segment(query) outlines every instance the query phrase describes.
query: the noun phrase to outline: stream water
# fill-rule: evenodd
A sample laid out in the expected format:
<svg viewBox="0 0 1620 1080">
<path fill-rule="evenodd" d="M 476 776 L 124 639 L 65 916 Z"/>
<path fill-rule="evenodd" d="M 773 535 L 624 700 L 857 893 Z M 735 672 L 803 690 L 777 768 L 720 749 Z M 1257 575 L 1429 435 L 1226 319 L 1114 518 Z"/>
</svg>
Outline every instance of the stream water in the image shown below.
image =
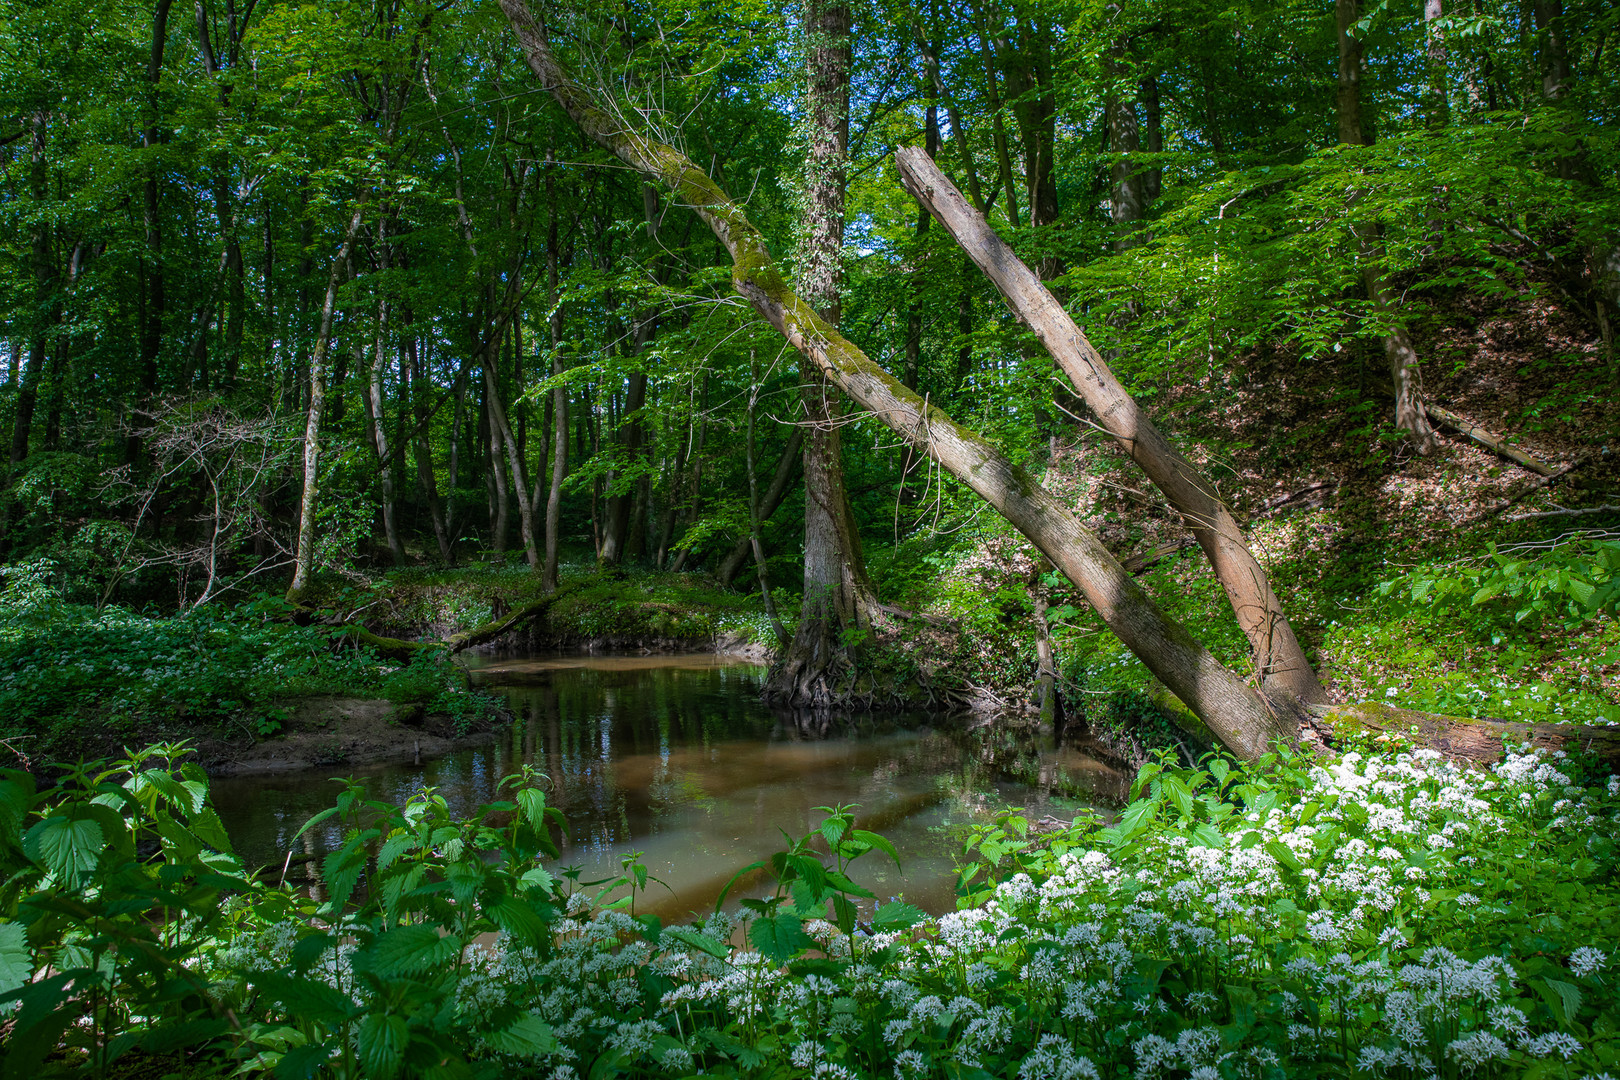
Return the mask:
<svg viewBox="0 0 1620 1080">
<path fill-rule="evenodd" d="M 567 816 L 560 867 L 582 866 L 585 881 L 618 875 L 622 854 L 636 851 L 657 880 L 636 906 L 672 918 L 707 909 L 736 870 L 785 846 L 782 831 L 802 836 L 822 820 L 815 807 L 856 803 L 858 824 L 887 836 L 900 851 L 901 868 L 874 852 L 857 862 L 854 877 L 885 899 L 898 895 L 936 914 L 954 908 L 952 853 L 960 843 L 952 827 L 989 819 L 1003 806 L 1023 807 L 1032 820 L 1047 815 L 1068 819 L 1083 807 L 1119 805 L 1128 781 L 1103 763 L 1072 749 L 1054 750 L 1047 739 L 916 716 L 852 715 L 818 720 L 771 710 L 758 700 L 764 668 L 709 654 L 619 657 L 561 655 L 479 660 L 473 680 L 503 695 L 518 721 L 489 743 L 415 766 L 382 766 L 215 780 L 214 797 L 238 851 L 249 865 L 280 867 L 293 855 L 292 880 L 315 874 L 319 856 L 338 840 L 335 827 L 294 834 L 340 790 L 331 778 L 352 773 L 365 778 L 371 796 L 402 802 L 424 786 L 436 787 L 458 814 L 495 800 L 498 780 L 531 762 L 549 777 L 548 800 Z"/>
</svg>

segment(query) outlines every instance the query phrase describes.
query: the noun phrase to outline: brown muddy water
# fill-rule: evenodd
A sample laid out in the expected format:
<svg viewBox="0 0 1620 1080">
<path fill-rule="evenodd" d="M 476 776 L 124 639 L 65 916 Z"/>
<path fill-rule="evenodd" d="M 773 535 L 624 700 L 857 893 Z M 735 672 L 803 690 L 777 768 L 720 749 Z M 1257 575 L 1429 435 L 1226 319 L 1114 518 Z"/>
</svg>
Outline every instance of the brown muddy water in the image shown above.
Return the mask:
<svg viewBox="0 0 1620 1080">
<path fill-rule="evenodd" d="M 300 828 L 341 790 L 332 778 L 353 774 L 365 779 L 371 797 L 402 802 L 425 786 L 438 789 L 455 813 L 467 815 L 496 798 L 499 780 L 530 762 L 549 777 L 548 800 L 568 818 L 558 868 L 581 867 L 584 881 L 618 876 L 622 856 L 633 851 L 663 885 L 652 885 L 636 906 L 673 919 L 711 908 L 723 885 L 741 868 L 786 846 L 782 831 L 801 836 L 821 822 L 818 806 L 855 803 L 858 824 L 887 836 L 899 850 L 901 867 L 873 852 L 856 863 L 854 877 L 884 899 L 899 896 L 936 914 L 954 908 L 953 859 L 965 825 L 992 820 L 997 809 L 1019 806 L 1031 818 L 1070 818 L 1083 808 L 1119 806 L 1129 782 L 1108 766 L 1073 749 L 1054 750 L 1047 738 L 923 716 L 860 714 L 815 718 L 769 709 L 758 700 L 764 668 L 713 654 L 643 656 L 556 655 L 475 660 L 474 682 L 504 696 L 517 722 L 489 743 L 417 765 L 391 765 L 216 780 L 212 792 L 238 852 L 249 866 L 291 867 L 289 881 L 312 880 L 320 857 L 338 841 L 336 828 L 318 828 L 294 839 Z"/>
</svg>

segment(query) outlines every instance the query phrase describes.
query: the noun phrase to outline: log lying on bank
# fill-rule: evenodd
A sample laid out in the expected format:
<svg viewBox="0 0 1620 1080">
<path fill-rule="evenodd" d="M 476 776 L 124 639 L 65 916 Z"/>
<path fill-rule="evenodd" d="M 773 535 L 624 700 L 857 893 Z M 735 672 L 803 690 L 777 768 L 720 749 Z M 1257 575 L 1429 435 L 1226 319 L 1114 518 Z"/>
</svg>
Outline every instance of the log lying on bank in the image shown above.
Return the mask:
<svg viewBox="0 0 1620 1080">
<path fill-rule="evenodd" d="M 1553 467 L 1508 444 L 1507 440 L 1488 431 L 1456 413 L 1425 400 L 1421 405 L 1430 419 L 1438 426 L 1453 430 L 1496 454 L 1542 477 L 1552 477 L 1557 470 Z M 1389 383 L 1379 382 L 1376 387 L 1386 396 L 1394 397 L 1394 390 Z"/>
<path fill-rule="evenodd" d="M 1593 753 L 1611 769 L 1620 772 L 1620 728 L 1568 724 L 1522 723 L 1451 716 L 1397 708 L 1373 701 L 1335 706 L 1309 706 L 1307 710 L 1339 736 L 1387 734 L 1429 747 L 1452 759 L 1477 764 L 1492 764 L 1504 759 L 1504 745 L 1527 745 L 1544 750 L 1584 751 Z"/>
<path fill-rule="evenodd" d="M 407 664 L 425 649 L 446 647 L 451 655 L 495 640 L 545 615 L 553 605 L 577 589 L 578 585 L 568 585 L 501 617 L 459 634 L 455 634 L 441 642 L 416 642 L 378 635 L 359 625 L 344 625 L 337 628 L 341 637 L 357 645 L 371 648 L 379 657 Z"/>
</svg>

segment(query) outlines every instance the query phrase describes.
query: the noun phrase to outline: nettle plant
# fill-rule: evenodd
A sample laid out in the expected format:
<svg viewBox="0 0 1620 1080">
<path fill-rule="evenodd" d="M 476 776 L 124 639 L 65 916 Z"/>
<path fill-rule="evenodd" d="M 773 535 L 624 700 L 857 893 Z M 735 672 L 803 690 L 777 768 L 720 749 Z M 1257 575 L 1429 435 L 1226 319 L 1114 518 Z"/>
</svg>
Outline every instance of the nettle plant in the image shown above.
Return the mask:
<svg viewBox="0 0 1620 1080">
<path fill-rule="evenodd" d="M 3 1030 L 7 1073 L 111 1072 L 124 1054 L 185 1055 L 189 1072 L 290 1077 L 679 1076 L 951 1078 L 1036 1077 L 1595 1076 L 1620 1067 L 1620 1008 L 1613 987 L 1620 891 L 1614 886 L 1620 779 L 1584 786 L 1571 760 L 1517 754 L 1490 772 L 1458 769 L 1425 754 L 1344 757 L 1326 766 L 1282 753 L 1250 767 L 1211 757 L 1197 770 L 1148 765 L 1125 811 L 1036 838 L 1014 813 L 973 831 L 963 846 L 962 909 L 934 920 L 899 900 L 881 904 L 848 876 L 852 860 L 894 851 L 880 836 L 856 829 L 853 807 L 825 807 L 821 826 L 733 880 L 748 887 L 737 909 L 672 927 L 634 908 L 651 879 L 633 855 L 618 878 L 595 882 L 545 867 L 559 820 L 532 772 L 506 778 L 507 799 L 459 821 L 432 790 L 393 807 L 349 781 L 322 820 L 338 819 L 345 839 L 322 863 L 319 899 L 245 874 L 229 854 L 199 775 L 166 746 L 70 779 L 47 797 L 36 796 L 25 773 L 0 777 L 6 881 L 0 936 L 0 1008 L 16 1009 Z"/>
</svg>

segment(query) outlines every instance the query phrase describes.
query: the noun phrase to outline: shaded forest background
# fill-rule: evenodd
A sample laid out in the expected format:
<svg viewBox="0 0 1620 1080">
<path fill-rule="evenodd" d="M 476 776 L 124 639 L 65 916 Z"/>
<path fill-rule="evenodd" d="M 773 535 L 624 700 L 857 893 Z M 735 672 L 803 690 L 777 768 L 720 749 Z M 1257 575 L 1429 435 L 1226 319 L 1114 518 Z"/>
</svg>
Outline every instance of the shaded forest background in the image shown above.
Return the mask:
<svg viewBox="0 0 1620 1080">
<path fill-rule="evenodd" d="M 1617 13 L 1599 2 L 1458 5 L 982 3 L 837 7 L 852 56 L 841 255 L 835 272 L 815 266 L 806 213 L 822 183 L 806 92 L 806 60 L 825 42 L 799 11 L 749 4 L 652 4 L 546 13 L 559 51 L 626 123 L 675 144 L 721 182 L 869 356 L 1070 497 L 1168 606 L 1183 605 L 1240 668 L 1245 646 L 1180 554 L 1184 533 L 1160 497 L 1141 491 L 1039 347 L 952 240 L 901 188 L 891 154 L 921 145 L 1061 298 L 1124 383 L 1254 524 L 1312 658 L 1353 653 L 1342 626 L 1378 589 L 1412 605 L 1366 630 L 1389 640 L 1330 672 L 1347 693 L 1406 692 L 1417 706 L 1505 714 L 1527 679 L 1589 716 L 1612 705 L 1612 487 L 1620 281 Z M 798 361 L 731 291 L 730 258 L 693 215 L 587 141 L 530 75 L 495 4 L 158 2 L 154 5 L 9 3 L 0 9 L 1 420 L 10 432 L 0 524 L 8 587 L 70 604 L 179 611 L 256 592 L 363 584 L 384 568 L 526 563 L 547 590 L 571 564 L 702 572 L 738 590 L 779 587 L 790 623 L 805 560 L 804 442 L 830 444 L 872 592 L 901 624 L 835 626 L 846 646 L 873 632 L 941 636 L 907 614 L 934 605 L 960 622 L 944 649 L 980 682 L 1029 678 L 1026 634 L 1055 631 L 1079 687 L 1102 687 L 1132 660 L 1101 638 L 1076 599 L 959 486 L 857 411 L 807 418 Z M 1506 660 L 1499 626 L 1524 627 L 1521 605 L 1471 628 L 1502 684 L 1489 690 L 1416 612 L 1468 576 L 1455 568 L 1494 540 L 1530 546 L 1518 589 L 1551 629 Z M 1420 694 L 1399 671 L 1417 666 L 1433 676 Z M 763 559 L 756 568 L 747 537 L 757 514 Z"/>
</svg>

